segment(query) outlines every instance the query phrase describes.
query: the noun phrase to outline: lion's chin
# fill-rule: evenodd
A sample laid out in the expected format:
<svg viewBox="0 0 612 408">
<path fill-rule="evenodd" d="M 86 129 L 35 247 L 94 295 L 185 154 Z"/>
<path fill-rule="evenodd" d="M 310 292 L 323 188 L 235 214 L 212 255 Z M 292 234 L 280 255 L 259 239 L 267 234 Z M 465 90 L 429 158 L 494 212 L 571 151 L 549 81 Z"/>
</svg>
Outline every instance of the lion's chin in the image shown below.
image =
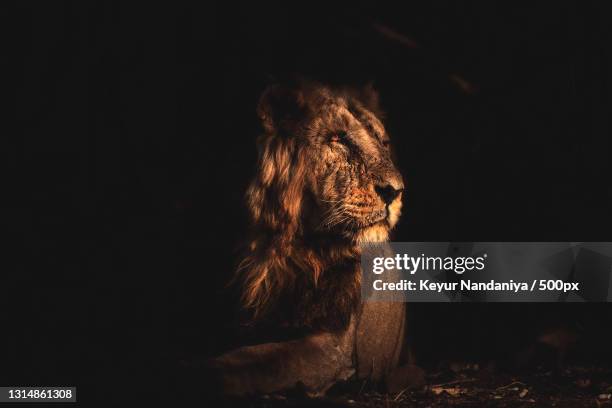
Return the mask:
<svg viewBox="0 0 612 408">
<path fill-rule="evenodd" d="M 387 209 L 387 216 L 383 219 L 379 221 L 358 230 L 355 235 L 354 239 L 358 244 L 363 243 L 372 243 L 389 241 L 389 232 L 397 223 L 401 214 L 402 203 L 401 195 L 389 205 Z"/>
<path fill-rule="evenodd" d="M 361 229 L 357 231 L 354 237 L 355 242 L 359 244 L 364 243 L 369 243 L 384 242 L 389 239 L 389 226 L 386 221 L 382 221 L 367 227 Z"/>
</svg>

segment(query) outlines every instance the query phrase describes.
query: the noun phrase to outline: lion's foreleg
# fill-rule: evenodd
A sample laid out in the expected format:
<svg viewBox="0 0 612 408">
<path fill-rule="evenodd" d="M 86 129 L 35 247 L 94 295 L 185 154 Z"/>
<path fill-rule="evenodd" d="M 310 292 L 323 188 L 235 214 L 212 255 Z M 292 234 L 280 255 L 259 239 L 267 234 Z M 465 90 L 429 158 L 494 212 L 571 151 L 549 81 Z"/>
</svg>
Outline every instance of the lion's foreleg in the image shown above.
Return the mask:
<svg viewBox="0 0 612 408">
<path fill-rule="evenodd" d="M 212 366 L 222 386 L 224 395 L 242 395 L 268 393 L 289 389 L 301 384 L 309 394 L 316 395 L 322 393 L 337 381 L 349 378 L 354 373 L 353 362 L 353 337 L 351 330 L 339 335 L 328 333 L 315 334 L 301 339 L 279 343 L 269 343 L 239 348 L 218 357 L 212 361 Z"/>
</svg>

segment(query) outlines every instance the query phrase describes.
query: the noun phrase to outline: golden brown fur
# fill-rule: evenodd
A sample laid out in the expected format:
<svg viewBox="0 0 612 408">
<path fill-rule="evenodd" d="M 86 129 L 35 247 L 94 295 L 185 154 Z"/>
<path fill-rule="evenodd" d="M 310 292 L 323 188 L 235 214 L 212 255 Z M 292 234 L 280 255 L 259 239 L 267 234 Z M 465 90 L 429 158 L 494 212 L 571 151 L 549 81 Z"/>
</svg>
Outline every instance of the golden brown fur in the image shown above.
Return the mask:
<svg viewBox="0 0 612 408">
<path fill-rule="evenodd" d="M 386 218 L 376 223 L 368 220 L 374 206 L 381 201 L 374 188 L 390 174 L 401 191 L 401 178 L 385 155 L 388 138 L 380 121 L 364 103 L 377 103 L 378 98 L 370 88 L 361 94 L 344 90 L 336 91 L 318 85 L 303 85 L 297 89 L 270 88 L 262 97 L 258 111 L 266 132 L 258 141 L 260 151 L 257 175 L 248 189 L 247 200 L 255 236 L 249 247 L 249 253 L 239 267 L 243 284 L 243 302 L 245 308 L 251 310 L 255 319 L 265 316 L 283 294 L 288 295 L 297 288 L 303 291 L 328 291 L 323 300 L 339 318 L 338 322 L 319 320 L 320 327 L 332 328 L 345 326 L 358 303 L 359 283 L 357 242 L 367 240 L 383 241 L 387 238 L 388 230 L 397 222 L 402 200 L 394 200 L 388 208 Z M 352 135 L 354 145 L 362 149 L 357 155 L 372 155 L 381 157 L 358 157 L 365 165 L 369 160 L 375 162 L 374 171 L 364 177 L 353 170 L 343 146 L 333 146 L 343 141 L 329 140 L 340 132 Z M 313 310 L 317 305 L 301 305 L 297 303 L 293 308 L 294 316 L 283 316 L 295 325 L 311 325 L 326 314 L 326 310 Z M 320 280 L 324 272 L 343 284 L 343 290 Z M 365 173 L 368 169 L 363 165 L 358 171 Z M 344 271 L 333 271 L 339 264 Z M 302 316 L 309 321 L 294 320 Z M 337 167 L 331 176 L 330 167 Z"/>
<path fill-rule="evenodd" d="M 252 237 L 236 278 L 241 285 L 243 308 L 249 311 L 253 324 L 263 320 L 281 327 L 295 327 L 309 330 L 313 335 L 296 342 L 254 346 L 236 350 L 216 360 L 228 393 L 268 392 L 301 382 L 314 392 L 320 392 L 338 380 L 354 374 L 380 377 L 396 364 L 403 333 L 403 305 L 364 306 L 360 301 L 359 244 L 368 241 L 385 241 L 400 215 L 403 185 L 401 176 L 392 163 L 388 136 L 379 118 L 378 95 L 370 88 L 360 91 L 330 88 L 316 84 L 301 83 L 291 87 L 272 86 L 262 94 L 258 110 L 265 132 L 258 140 L 259 156 L 257 173 L 248 189 L 246 197 L 252 225 Z M 286 372 L 266 377 L 262 372 L 271 369 L 280 363 Z M 329 367 L 312 374 L 305 368 L 316 364 Z M 391 337 L 382 340 L 375 336 Z"/>
</svg>

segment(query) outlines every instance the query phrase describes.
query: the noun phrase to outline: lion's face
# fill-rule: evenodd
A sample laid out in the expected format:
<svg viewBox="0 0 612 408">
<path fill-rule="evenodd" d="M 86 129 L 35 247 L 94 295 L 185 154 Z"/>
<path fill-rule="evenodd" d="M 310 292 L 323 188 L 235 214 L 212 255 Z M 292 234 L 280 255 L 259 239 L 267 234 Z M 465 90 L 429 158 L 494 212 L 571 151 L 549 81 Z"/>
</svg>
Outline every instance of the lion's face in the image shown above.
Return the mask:
<svg viewBox="0 0 612 408">
<path fill-rule="evenodd" d="M 391 159 L 389 138 L 381 121 L 361 103 L 348 94 L 340 95 L 331 94 L 303 127 L 304 132 L 301 136 L 307 146 L 309 169 L 307 176 L 306 187 L 314 199 L 316 210 L 312 212 L 310 222 L 312 227 L 322 230 L 334 231 L 359 241 L 379 241 L 387 239 L 388 232 L 397 222 L 400 215 L 403 186 L 402 178 Z"/>
<path fill-rule="evenodd" d="M 260 172 L 249 190 L 248 196 L 254 220 L 270 230 L 294 231 L 298 224 L 304 233 L 327 233 L 342 236 L 355 242 L 387 240 L 390 229 L 396 224 L 400 215 L 403 186 L 402 178 L 391 159 L 389 138 L 381 121 L 375 113 L 377 97 L 372 90 L 365 94 L 352 90 L 335 90 L 317 85 L 294 89 L 270 88 L 263 96 L 258 110 L 267 132 L 260 141 Z"/>
</svg>

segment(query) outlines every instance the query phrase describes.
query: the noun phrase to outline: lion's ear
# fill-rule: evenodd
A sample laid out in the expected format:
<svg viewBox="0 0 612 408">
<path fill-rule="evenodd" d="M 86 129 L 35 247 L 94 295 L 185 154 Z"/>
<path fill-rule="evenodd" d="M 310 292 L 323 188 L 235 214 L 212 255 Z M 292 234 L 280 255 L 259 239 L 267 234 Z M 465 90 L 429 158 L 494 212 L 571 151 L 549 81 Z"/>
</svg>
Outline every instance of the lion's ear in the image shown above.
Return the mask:
<svg viewBox="0 0 612 408">
<path fill-rule="evenodd" d="M 372 82 L 369 82 L 359 90 L 359 98 L 361 102 L 366 108 L 376 114 L 381 114 L 380 99 L 379 92 L 375 88 Z"/>
<path fill-rule="evenodd" d="M 257 111 L 263 126 L 267 133 L 285 136 L 291 135 L 293 131 L 301 119 L 305 116 L 306 108 L 306 103 L 303 91 L 297 87 L 291 87 L 279 85 L 271 85 L 263 92 L 258 105 Z"/>
</svg>

